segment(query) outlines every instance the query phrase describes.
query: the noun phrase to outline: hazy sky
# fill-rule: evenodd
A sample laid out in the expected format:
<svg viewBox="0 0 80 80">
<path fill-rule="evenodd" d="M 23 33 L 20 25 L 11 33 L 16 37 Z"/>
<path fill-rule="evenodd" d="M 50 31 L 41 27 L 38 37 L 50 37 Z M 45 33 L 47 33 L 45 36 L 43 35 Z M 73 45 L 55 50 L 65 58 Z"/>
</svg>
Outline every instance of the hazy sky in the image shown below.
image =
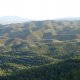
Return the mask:
<svg viewBox="0 0 80 80">
<path fill-rule="evenodd" d="M 12 16 L 17 16 L 30 19 L 34 20 L 38 20 L 51 19 L 66 17 L 80 17 L 80 0 L 0 0 L 0 17 L 3 16 L 9 16 L 7 15 Z"/>
</svg>

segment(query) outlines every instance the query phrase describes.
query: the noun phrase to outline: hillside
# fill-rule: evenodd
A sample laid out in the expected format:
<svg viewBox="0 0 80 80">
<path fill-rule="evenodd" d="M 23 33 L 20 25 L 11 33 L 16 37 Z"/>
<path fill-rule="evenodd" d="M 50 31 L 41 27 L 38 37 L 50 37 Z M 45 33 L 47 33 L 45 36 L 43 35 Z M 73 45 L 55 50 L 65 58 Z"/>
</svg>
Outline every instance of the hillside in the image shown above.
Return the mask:
<svg viewBox="0 0 80 80">
<path fill-rule="evenodd" d="M 69 40 L 68 41 L 72 40 L 76 41 L 74 40 L 79 40 L 80 38 L 80 21 L 57 21 L 51 20 L 48 20 L 44 21 L 35 21 L 24 23 L 11 24 L 7 25 L 0 25 L 0 39 L 4 39 L 7 41 L 5 42 L 10 42 L 10 38 L 12 42 L 13 40 L 11 39 L 16 39 L 16 37 L 19 41 L 23 41 L 26 40 L 24 41 L 29 42 L 32 43 L 30 42 L 41 41 L 49 40 L 58 41 L 65 41 Z"/>
<path fill-rule="evenodd" d="M 5 80 L 14 80 L 12 79 L 19 80 L 54 80 L 80 80 L 80 76 L 79 78 L 80 72 L 80 34 L 80 20 L 70 20 L 72 21 L 66 20 L 47 20 L 43 21 L 33 21 L 29 22 L 12 24 L 0 25 L 0 79 Z"/>
</svg>

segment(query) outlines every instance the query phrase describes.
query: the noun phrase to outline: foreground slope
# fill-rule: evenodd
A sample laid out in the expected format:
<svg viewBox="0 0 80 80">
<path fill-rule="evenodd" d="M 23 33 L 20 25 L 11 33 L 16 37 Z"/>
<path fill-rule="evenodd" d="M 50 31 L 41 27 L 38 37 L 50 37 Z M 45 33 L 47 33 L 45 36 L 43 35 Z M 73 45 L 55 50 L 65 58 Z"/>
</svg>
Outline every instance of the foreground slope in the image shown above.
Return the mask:
<svg viewBox="0 0 80 80">
<path fill-rule="evenodd" d="M 68 60 L 54 64 L 50 64 L 42 66 L 36 67 L 29 69 L 25 70 L 27 69 L 18 72 L 10 76 L 5 76 L 0 78 L 0 79 L 5 80 L 5 79 L 8 80 L 15 80 L 13 79 L 18 80 L 80 80 L 80 60 L 76 59 L 71 59 L 69 60 Z"/>
</svg>

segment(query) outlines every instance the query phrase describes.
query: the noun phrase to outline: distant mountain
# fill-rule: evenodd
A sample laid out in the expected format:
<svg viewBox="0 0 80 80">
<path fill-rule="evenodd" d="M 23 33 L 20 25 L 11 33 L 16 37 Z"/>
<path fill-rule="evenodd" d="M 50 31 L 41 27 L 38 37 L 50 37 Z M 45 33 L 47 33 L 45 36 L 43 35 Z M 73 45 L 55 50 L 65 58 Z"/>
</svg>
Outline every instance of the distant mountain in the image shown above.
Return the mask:
<svg viewBox="0 0 80 80">
<path fill-rule="evenodd" d="M 80 20 L 80 17 L 69 17 L 65 18 L 58 18 L 54 20 L 68 20 L 69 21 Z"/>
<path fill-rule="evenodd" d="M 0 24 L 4 24 L 2 25 L 8 24 L 17 23 L 21 23 L 29 21 L 28 19 L 19 17 L 17 16 L 2 16 L 4 17 L 0 17 Z"/>
</svg>

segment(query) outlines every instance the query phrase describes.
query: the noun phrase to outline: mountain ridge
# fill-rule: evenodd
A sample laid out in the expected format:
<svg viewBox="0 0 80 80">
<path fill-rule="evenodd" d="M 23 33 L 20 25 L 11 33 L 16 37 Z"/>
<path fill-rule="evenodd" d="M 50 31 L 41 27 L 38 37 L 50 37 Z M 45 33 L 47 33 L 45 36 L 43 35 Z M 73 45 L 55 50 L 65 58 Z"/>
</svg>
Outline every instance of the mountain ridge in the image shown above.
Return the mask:
<svg viewBox="0 0 80 80">
<path fill-rule="evenodd" d="M 64 18 L 57 18 L 54 20 L 64 20 L 69 21 L 80 20 L 80 17 L 66 17 Z"/>
<path fill-rule="evenodd" d="M 17 16 L 4 16 L 0 17 L 0 24 L 4 25 L 11 24 L 21 23 L 33 21 L 34 23 L 36 20 L 32 20 L 26 18 L 22 18 Z M 73 21 L 80 20 L 80 17 L 65 17 L 63 18 L 58 18 L 51 20 L 47 19 L 48 20 L 37 20 L 38 21 L 54 21 L 52 20 L 56 21 Z"/>
</svg>

